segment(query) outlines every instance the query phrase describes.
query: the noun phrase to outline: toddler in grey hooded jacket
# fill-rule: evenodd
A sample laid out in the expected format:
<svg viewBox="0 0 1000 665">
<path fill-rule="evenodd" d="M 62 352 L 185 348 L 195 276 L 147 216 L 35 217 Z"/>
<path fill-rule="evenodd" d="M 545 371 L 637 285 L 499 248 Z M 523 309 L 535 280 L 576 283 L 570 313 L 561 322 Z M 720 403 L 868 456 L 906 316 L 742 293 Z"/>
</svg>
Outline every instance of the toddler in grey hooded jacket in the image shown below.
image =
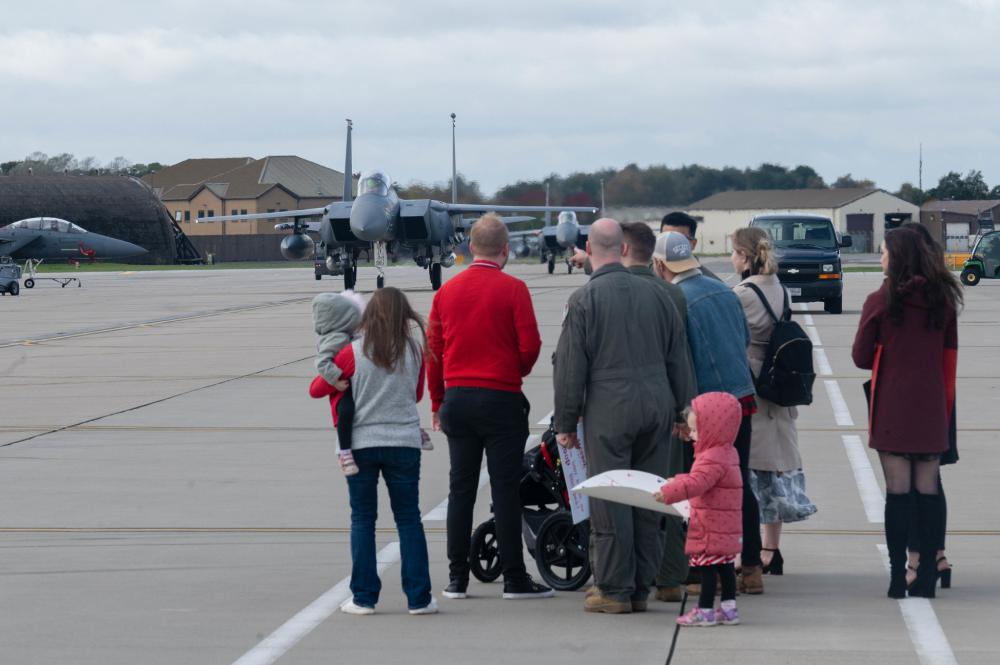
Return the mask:
<svg viewBox="0 0 1000 665">
<path fill-rule="evenodd" d="M 340 379 L 343 371 L 333 362 L 336 355 L 353 340 L 359 324 L 364 305 L 363 297 L 351 291 L 340 293 L 321 293 L 312 300 L 312 308 L 315 333 L 319 335 L 315 365 L 318 374 L 333 387 Z M 336 406 L 340 464 L 346 475 L 351 475 L 358 472 L 351 453 L 351 436 L 354 412 L 353 396 L 349 387 L 340 397 Z"/>
</svg>

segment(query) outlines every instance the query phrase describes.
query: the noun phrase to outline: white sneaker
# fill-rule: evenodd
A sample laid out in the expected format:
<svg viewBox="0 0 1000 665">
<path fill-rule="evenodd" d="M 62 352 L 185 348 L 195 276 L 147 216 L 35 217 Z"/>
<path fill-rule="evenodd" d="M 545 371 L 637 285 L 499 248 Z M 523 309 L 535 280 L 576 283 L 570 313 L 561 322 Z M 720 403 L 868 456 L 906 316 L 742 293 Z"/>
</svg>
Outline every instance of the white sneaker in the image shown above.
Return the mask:
<svg viewBox="0 0 1000 665">
<path fill-rule="evenodd" d="M 375 613 L 375 608 L 362 606 L 355 604 L 353 598 L 344 602 L 340 607 L 340 611 L 347 614 L 358 615 L 371 615 Z"/>
<path fill-rule="evenodd" d="M 409 615 L 415 615 L 436 614 L 439 610 L 436 600 L 432 597 L 429 604 L 424 607 L 409 610 Z"/>
</svg>

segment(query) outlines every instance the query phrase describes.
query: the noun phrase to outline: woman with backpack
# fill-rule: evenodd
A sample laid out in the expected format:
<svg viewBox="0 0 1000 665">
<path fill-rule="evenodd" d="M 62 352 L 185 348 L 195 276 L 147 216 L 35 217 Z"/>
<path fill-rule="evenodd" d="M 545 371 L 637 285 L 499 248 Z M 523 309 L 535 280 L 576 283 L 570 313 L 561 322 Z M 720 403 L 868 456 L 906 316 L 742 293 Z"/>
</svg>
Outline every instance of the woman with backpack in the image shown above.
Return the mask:
<svg viewBox="0 0 1000 665">
<path fill-rule="evenodd" d="M 361 337 L 343 348 L 333 359 L 341 372 L 340 380 L 333 386 L 319 375 L 314 380 L 309 392 L 315 397 L 346 389 L 349 380 L 355 403 L 352 437 L 352 453 L 359 472 L 347 476 L 351 510 L 351 599 L 342 605 L 341 612 L 358 615 L 373 615 L 382 588 L 377 569 L 375 529 L 378 503 L 378 479 L 380 474 L 386 484 L 399 538 L 402 583 L 410 615 L 434 614 L 439 609 L 432 595 L 427 545 L 419 510 L 419 487 L 422 440 L 417 405 L 423 394 L 424 324 L 400 289 L 389 287 L 375 291 L 362 315 L 358 329 Z"/>
<path fill-rule="evenodd" d="M 869 445 L 879 453 L 886 484 L 885 532 L 890 563 L 890 583 L 887 594 L 892 599 L 907 595 L 934 598 L 939 573 L 937 559 L 945 513 L 939 482 L 940 457 L 949 450 L 949 423 L 954 407 L 957 354 L 957 313 L 964 298 L 958 281 L 916 230 L 903 227 L 885 232 L 881 262 L 886 278 L 881 287 L 866 298 L 852 350 L 855 366 L 872 371 L 869 402 Z M 921 553 L 916 578 L 909 586 L 906 579 L 907 547 L 911 515 L 914 509 Z"/>
<path fill-rule="evenodd" d="M 800 521 L 817 511 L 805 492 L 805 478 L 799 451 L 796 422 L 797 410 L 794 406 L 781 406 L 761 396 L 758 389 L 757 401 L 758 409 L 752 419 L 752 435 L 750 453 L 751 486 L 758 500 L 763 528 L 761 560 L 764 574 L 782 575 L 784 562 L 780 549 L 782 523 Z M 760 375 L 777 320 L 790 311 L 790 298 L 777 277 L 777 263 L 769 236 L 761 228 L 740 228 L 734 233 L 731 259 L 735 272 L 744 278 L 734 288 L 741 301 L 751 331 L 751 343 L 748 349 L 749 362 L 755 381 Z"/>
</svg>

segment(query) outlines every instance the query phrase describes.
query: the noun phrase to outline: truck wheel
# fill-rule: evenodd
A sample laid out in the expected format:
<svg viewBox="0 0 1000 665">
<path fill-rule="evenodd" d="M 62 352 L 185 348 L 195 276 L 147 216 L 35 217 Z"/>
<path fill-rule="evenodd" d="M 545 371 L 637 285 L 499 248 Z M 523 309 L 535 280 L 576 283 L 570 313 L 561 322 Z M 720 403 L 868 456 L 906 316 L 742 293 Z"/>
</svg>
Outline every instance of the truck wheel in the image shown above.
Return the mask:
<svg viewBox="0 0 1000 665">
<path fill-rule="evenodd" d="M 968 286 L 975 286 L 980 282 L 981 276 L 978 271 L 972 268 L 967 268 L 961 272 L 961 279 L 962 283 Z"/>
<path fill-rule="evenodd" d="M 842 295 L 841 297 L 833 298 L 824 300 L 824 310 L 831 314 L 842 314 Z"/>
<path fill-rule="evenodd" d="M 25 288 L 31 289 L 35 286 L 35 282 L 33 278 L 29 278 L 24 281 L 24 284 Z"/>
</svg>

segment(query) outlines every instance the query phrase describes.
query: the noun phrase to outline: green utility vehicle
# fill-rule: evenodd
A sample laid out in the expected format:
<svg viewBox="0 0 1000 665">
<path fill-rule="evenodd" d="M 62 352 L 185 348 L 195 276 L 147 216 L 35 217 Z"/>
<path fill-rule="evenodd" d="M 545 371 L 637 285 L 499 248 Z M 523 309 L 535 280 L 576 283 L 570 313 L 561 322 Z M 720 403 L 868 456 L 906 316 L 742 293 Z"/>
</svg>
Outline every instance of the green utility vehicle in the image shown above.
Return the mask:
<svg viewBox="0 0 1000 665">
<path fill-rule="evenodd" d="M 964 263 L 961 275 L 961 282 L 968 286 L 975 286 L 982 278 L 991 279 L 1000 278 L 1000 231 L 991 231 L 980 236 L 977 241 L 968 260 Z"/>
</svg>

